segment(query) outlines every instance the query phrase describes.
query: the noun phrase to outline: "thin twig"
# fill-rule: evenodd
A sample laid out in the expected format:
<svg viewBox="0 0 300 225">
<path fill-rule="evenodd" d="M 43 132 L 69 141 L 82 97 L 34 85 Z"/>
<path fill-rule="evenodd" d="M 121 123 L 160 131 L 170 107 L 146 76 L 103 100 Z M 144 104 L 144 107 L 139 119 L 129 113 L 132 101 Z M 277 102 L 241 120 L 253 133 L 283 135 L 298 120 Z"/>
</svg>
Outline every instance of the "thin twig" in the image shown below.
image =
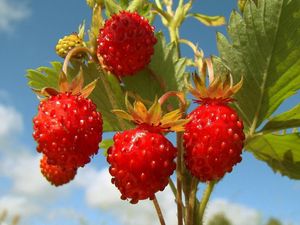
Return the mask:
<svg viewBox="0 0 300 225">
<path fill-rule="evenodd" d="M 152 4 L 152 7 L 154 11 L 155 11 L 161 16 L 169 23 L 170 22 L 172 18 L 167 12 L 163 11 L 160 7 L 155 4 Z"/>
<path fill-rule="evenodd" d="M 206 207 L 212 192 L 216 183 L 216 181 L 210 181 L 207 185 L 207 186 L 202 197 L 198 211 L 199 216 L 200 224 L 203 225 L 203 218 L 205 211 Z"/>
<path fill-rule="evenodd" d="M 83 47 L 76 47 L 74 48 L 68 52 L 68 53 L 64 61 L 63 66 L 63 71 L 66 75 L 67 73 L 68 65 L 72 57 L 76 54 L 80 52 L 84 52 L 89 54 L 92 57 L 94 57 L 92 52 L 89 48 Z"/>
<path fill-rule="evenodd" d="M 166 225 L 164 219 L 163 215 L 157 200 L 156 196 L 154 196 L 153 201 L 157 214 L 159 218 L 160 224 L 162 225 Z"/>
<path fill-rule="evenodd" d="M 173 193 L 175 198 L 176 198 L 177 194 L 177 190 L 173 181 L 170 177 L 169 180 L 169 185 Z"/>
<path fill-rule="evenodd" d="M 198 181 L 196 178 L 192 178 L 191 187 L 191 189 L 188 202 L 187 219 L 187 225 L 193 225 L 194 217 L 193 219 L 194 213 L 194 212 L 196 197 Z"/>
<path fill-rule="evenodd" d="M 178 151 L 177 160 L 177 166 L 176 170 L 177 178 L 177 198 L 176 196 L 177 201 L 177 205 L 178 221 L 178 225 L 183 225 L 183 212 L 182 193 L 182 170 L 183 172 L 182 165 L 182 161 L 183 151 L 182 144 L 183 134 L 184 133 L 180 132 L 176 134 L 177 138 L 177 147 Z"/>
</svg>

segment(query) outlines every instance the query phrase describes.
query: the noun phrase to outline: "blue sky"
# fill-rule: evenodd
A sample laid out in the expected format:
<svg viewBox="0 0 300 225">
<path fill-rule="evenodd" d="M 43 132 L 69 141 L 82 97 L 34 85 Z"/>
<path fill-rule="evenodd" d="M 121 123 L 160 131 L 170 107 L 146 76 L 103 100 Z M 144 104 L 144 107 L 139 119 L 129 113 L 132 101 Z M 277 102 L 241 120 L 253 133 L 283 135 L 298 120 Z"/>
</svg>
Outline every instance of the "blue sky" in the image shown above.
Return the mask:
<svg viewBox="0 0 300 225">
<path fill-rule="evenodd" d="M 82 219 L 91 224 L 142 224 L 132 221 L 144 221 L 143 218 L 147 218 L 150 224 L 158 224 L 151 204 L 147 202 L 134 206 L 118 199 L 118 193 L 109 182 L 109 177 L 106 171 L 107 165 L 103 156 L 99 153 L 90 165 L 80 170 L 74 182 L 61 188 L 53 188 L 45 182 L 39 173 L 38 162 L 38 155 L 35 150 L 35 144 L 32 138 L 32 118 L 36 112 L 38 100 L 26 85 L 25 71 L 30 68 L 49 65 L 50 61 L 60 60 L 56 55 L 54 49 L 57 40 L 67 34 L 77 30 L 78 26 L 85 18 L 88 22 L 91 13 L 84 1 L 64 0 L 41 1 L 37 0 L 0 0 L 0 60 L 1 64 L 0 105 L 0 210 L 7 208 L 11 215 L 19 213 L 23 216 L 23 224 L 33 225 L 38 224 L 78 224 Z M 278 174 L 274 174 L 271 169 L 248 153 L 244 153 L 242 162 L 228 175 L 219 183 L 212 197 L 212 202 L 208 210 L 208 216 L 219 210 L 224 212 L 229 216 L 238 211 L 235 216 L 235 225 L 255 225 L 253 221 L 270 217 L 274 216 L 286 222 L 291 222 L 295 225 L 299 225 L 300 217 L 300 182 L 291 180 Z M 189 18 L 183 26 L 181 33 L 183 37 L 199 44 L 207 56 L 217 53 L 215 38 L 216 31 L 226 32 L 225 27 L 217 28 L 208 28 Z M 236 8 L 236 0 L 203 0 L 195 3 L 194 11 L 213 15 L 222 14 L 228 18 L 232 9 Z M 172 224 L 176 215 L 175 208 L 170 206 L 173 202 L 169 189 L 159 195 L 167 220 Z M 300 95 L 298 93 L 283 105 L 278 112 L 285 110 L 298 103 Z M 191 56 L 191 51 L 187 48 L 183 48 L 183 55 Z M 160 30 L 161 26 L 158 22 L 155 29 Z M 201 185 L 200 191 L 204 189 Z"/>
</svg>

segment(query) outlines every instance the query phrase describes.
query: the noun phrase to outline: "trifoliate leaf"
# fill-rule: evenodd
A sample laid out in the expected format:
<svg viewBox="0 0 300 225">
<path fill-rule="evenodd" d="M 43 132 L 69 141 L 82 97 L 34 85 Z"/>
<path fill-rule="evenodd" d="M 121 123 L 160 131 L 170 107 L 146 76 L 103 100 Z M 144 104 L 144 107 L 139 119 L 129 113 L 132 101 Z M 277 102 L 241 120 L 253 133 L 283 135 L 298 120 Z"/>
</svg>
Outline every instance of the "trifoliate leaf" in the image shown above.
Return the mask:
<svg viewBox="0 0 300 225">
<path fill-rule="evenodd" d="M 296 93 L 300 86 L 300 44 L 299 46 L 300 34 L 299 30 L 300 22 L 300 0 L 260 0 L 257 7 L 253 1 L 249 1 L 245 6 L 243 16 L 234 11 L 231 15 L 228 27 L 229 39 L 219 33 L 217 36 L 218 46 L 221 57 L 226 63 L 231 70 L 235 82 L 239 81 L 242 75 L 244 78 L 244 84 L 242 88 L 235 96 L 237 109 L 244 121 L 245 128 L 248 133 L 251 127 L 251 134 L 259 127 L 264 120 L 270 117 L 279 106 L 283 102 L 289 97 Z"/>
</svg>

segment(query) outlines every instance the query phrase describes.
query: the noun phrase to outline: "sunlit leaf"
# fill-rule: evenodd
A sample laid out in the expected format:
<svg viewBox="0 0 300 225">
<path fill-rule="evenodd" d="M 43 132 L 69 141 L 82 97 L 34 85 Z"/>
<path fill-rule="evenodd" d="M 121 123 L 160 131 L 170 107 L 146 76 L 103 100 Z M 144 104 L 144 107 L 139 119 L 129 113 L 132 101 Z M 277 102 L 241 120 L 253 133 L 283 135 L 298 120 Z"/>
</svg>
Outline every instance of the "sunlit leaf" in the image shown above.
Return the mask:
<svg viewBox="0 0 300 225">
<path fill-rule="evenodd" d="M 288 111 L 276 116 L 273 118 L 263 127 L 262 132 L 269 132 L 281 130 L 285 129 L 292 128 L 300 127 L 300 104 L 297 105 L 297 106 Z"/>
<path fill-rule="evenodd" d="M 273 134 L 268 134 L 260 136 L 254 139 L 251 143 L 246 146 L 246 149 L 250 150 L 257 158 L 264 161 L 276 172 L 278 172 L 293 179 L 300 179 L 300 136 L 298 132 L 294 134 L 279 135 Z"/>
</svg>

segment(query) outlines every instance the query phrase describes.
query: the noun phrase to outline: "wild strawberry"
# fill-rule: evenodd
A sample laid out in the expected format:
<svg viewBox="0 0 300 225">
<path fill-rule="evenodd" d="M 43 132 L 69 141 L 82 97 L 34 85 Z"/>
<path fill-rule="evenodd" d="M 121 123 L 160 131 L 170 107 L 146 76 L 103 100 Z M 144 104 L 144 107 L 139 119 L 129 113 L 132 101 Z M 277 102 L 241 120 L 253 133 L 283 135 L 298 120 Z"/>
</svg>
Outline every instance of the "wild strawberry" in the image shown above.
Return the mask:
<svg viewBox="0 0 300 225">
<path fill-rule="evenodd" d="M 134 108 L 131 106 L 128 107 L 132 116 L 123 111 L 113 111 L 119 116 L 123 118 L 133 120 L 138 126 L 134 129 L 125 131 L 121 133 L 116 133 L 114 137 L 114 145 L 108 149 L 108 153 L 107 160 L 110 165 L 109 171 L 112 176 L 112 183 L 118 188 L 121 193 L 121 199 L 131 199 L 130 203 L 136 203 L 140 200 L 147 199 L 153 199 L 156 192 L 163 190 L 168 183 L 169 178 L 172 174 L 176 167 L 174 160 L 177 154 L 177 149 L 161 133 L 172 130 L 183 130 L 183 124 L 186 124 L 185 120 L 179 120 L 181 113 L 177 110 L 167 114 L 161 118 L 161 107 L 156 101 L 148 111 L 142 102 L 137 101 Z"/>
<path fill-rule="evenodd" d="M 52 89 L 46 88 L 43 92 L 49 95 L 46 99 L 42 100 L 38 108 L 38 113 L 33 120 L 34 124 L 34 130 L 33 137 L 38 143 L 37 150 L 47 156 L 49 164 L 56 165 L 60 165 L 61 167 L 72 168 L 83 166 L 90 161 L 90 157 L 97 153 L 99 144 L 102 138 L 102 118 L 100 113 L 96 111 L 96 106 L 91 100 L 86 98 L 86 97 L 93 89 L 92 85 L 87 86 L 87 89 L 81 90 L 81 87 L 75 88 L 76 92 L 64 92 L 71 88 L 68 88 L 66 83 L 61 85 L 63 92 L 60 93 Z M 84 82 L 78 82 L 80 85 Z"/>
<path fill-rule="evenodd" d="M 242 80 L 234 87 L 229 75 L 223 84 L 219 75 L 214 81 L 210 80 L 210 86 L 205 89 L 205 82 L 195 74 L 194 79 L 195 84 L 198 89 L 190 88 L 191 93 L 198 99 L 197 102 L 202 104 L 193 111 L 187 116 L 192 120 L 186 124 L 184 136 L 185 156 L 186 165 L 192 175 L 196 177 L 201 181 L 205 182 L 207 181 L 218 180 L 224 176 L 226 172 L 231 172 L 234 165 L 238 163 L 242 160 L 241 155 L 243 147 L 243 142 L 245 137 L 243 131 L 243 122 L 238 116 L 235 110 L 228 105 L 231 100 L 231 95 L 237 92 L 242 85 Z M 209 60 L 207 65 L 212 67 Z M 232 83 L 229 84 L 229 79 Z"/>
<path fill-rule="evenodd" d="M 46 156 L 44 155 L 42 159 L 40 161 L 40 166 L 41 172 L 46 179 L 53 185 L 58 186 L 68 183 L 72 180 L 73 180 L 77 172 L 77 168 L 69 169 L 64 168 L 57 165 L 52 165 L 48 164 L 48 160 Z"/>
<path fill-rule="evenodd" d="M 142 69 L 149 64 L 151 57 L 154 52 L 154 46 L 157 40 L 154 35 L 154 29 L 145 18 L 141 17 L 138 13 L 134 12 L 134 13 L 123 11 L 118 14 L 116 14 L 106 21 L 104 27 L 100 31 L 98 39 L 98 57 L 100 61 L 107 70 L 120 77 L 121 76 L 131 75 Z"/>
</svg>

